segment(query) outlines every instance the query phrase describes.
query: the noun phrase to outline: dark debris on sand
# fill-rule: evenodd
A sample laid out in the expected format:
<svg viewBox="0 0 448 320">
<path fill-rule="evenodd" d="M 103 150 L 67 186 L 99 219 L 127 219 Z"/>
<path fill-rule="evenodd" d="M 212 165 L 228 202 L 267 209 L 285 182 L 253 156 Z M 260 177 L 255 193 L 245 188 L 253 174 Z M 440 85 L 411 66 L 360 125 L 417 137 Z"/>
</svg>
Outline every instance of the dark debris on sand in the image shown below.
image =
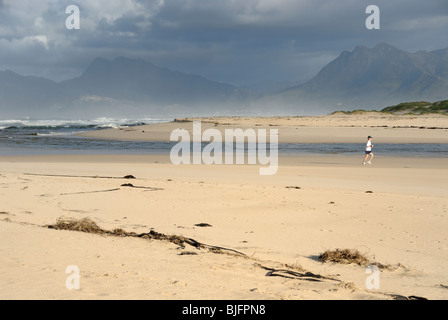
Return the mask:
<svg viewBox="0 0 448 320">
<path fill-rule="evenodd" d="M 75 231 L 103 235 L 126 237 L 133 237 L 154 240 L 161 240 L 170 242 L 185 248 L 185 245 L 189 245 L 198 249 L 207 249 L 211 252 L 216 253 L 223 253 L 247 257 L 245 254 L 235 250 L 227 248 L 209 245 L 199 242 L 191 238 L 175 235 L 168 235 L 156 232 L 153 229 L 146 233 L 142 233 L 138 234 L 133 232 L 127 232 L 122 229 L 115 229 L 111 231 L 100 228 L 96 223 L 88 218 L 84 218 L 79 220 L 72 218 L 68 218 L 60 217 L 54 225 L 47 225 L 44 227 L 51 229 L 58 230 Z"/>
</svg>

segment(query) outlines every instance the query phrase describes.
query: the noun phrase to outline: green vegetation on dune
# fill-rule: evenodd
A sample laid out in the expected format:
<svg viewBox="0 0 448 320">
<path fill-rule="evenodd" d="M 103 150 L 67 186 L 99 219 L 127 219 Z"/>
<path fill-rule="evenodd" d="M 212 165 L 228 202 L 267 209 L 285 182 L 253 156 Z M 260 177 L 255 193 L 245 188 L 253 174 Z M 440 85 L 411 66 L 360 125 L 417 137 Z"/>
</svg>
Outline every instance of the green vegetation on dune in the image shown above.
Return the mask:
<svg viewBox="0 0 448 320">
<path fill-rule="evenodd" d="M 448 113 L 448 99 L 443 101 L 439 101 L 433 103 L 424 101 L 416 102 L 411 102 L 401 103 L 395 106 L 391 106 L 383 109 L 381 112 L 387 112 L 395 114 L 423 114 L 438 113 L 444 114 Z"/>
<path fill-rule="evenodd" d="M 442 100 L 444 101 L 430 102 L 425 101 L 413 102 L 409 102 L 401 103 L 397 105 L 391 106 L 385 108 L 380 111 L 374 110 L 364 110 L 360 109 L 351 111 L 336 111 L 331 114 L 345 114 L 349 115 L 360 114 L 369 112 L 385 113 L 401 115 L 412 115 L 433 114 L 437 114 L 448 115 L 448 100 Z"/>
<path fill-rule="evenodd" d="M 381 112 L 389 112 L 393 113 L 400 112 L 405 112 L 416 109 L 417 108 L 425 108 L 431 105 L 433 103 L 425 101 L 421 101 L 419 102 L 408 102 L 397 104 L 399 105 L 391 106 L 387 107 L 381 110 Z"/>
</svg>

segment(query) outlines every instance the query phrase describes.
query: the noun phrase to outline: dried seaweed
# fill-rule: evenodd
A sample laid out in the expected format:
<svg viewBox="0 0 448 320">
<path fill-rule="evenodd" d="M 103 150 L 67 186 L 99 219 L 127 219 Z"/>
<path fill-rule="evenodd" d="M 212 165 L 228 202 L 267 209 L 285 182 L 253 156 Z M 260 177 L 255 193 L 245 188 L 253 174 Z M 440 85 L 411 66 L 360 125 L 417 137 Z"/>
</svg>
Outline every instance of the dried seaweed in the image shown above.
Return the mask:
<svg viewBox="0 0 448 320">
<path fill-rule="evenodd" d="M 353 263 L 362 266 L 366 266 L 370 265 L 370 260 L 358 251 L 359 250 L 346 249 L 338 249 L 334 250 L 328 250 L 319 256 L 319 260 L 323 262 L 331 262 L 345 264 L 351 264 Z"/>
<path fill-rule="evenodd" d="M 330 262 L 344 264 L 356 264 L 363 267 L 371 266 L 375 266 L 381 269 L 394 270 L 398 268 L 402 268 L 407 269 L 401 264 L 393 265 L 387 264 L 383 264 L 378 262 L 372 261 L 363 254 L 357 250 L 351 249 L 338 249 L 334 250 L 328 250 L 323 253 L 319 255 L 318 259 L 323 262 Z"/>
<path fill-rule="evenodd" d="M 55 224 L 44 226 L 50 229 L 61 230 L 65 230 L 83 232 L 104 235 L 127 237 L 132 237 L 155 240 L 161 240 L 170 242 L 183 247 L 187 244 L 198 249 L 207 249 L 211 252 L 216 253 L 224 253 L 247 257 L 244 253 L 232 249 L 204 244 L 199 242 L 194 239 L 176 235 L 168 235 L 151 230 L 146 233 L 141 233 L 127 232 L 122 229 L 115 229 L 111 231 L 102 229 L 93 221 L 87 218 L 79 220 L 72 218 L 68 218 L 60 217 Z"/>
</svg>

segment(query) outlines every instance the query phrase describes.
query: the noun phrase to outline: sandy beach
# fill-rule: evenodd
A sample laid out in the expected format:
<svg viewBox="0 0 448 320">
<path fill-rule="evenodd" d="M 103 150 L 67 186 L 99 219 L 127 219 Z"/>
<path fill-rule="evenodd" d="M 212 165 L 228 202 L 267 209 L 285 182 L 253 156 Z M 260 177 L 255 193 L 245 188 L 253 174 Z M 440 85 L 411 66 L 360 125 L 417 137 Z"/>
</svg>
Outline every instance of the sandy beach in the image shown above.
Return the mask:
<svg viewBox="0 0 448 320">
<path fill-rule="evenodd" d="M 448 116 L 440 115 L 426 115 L 422 116 L 402 115 L 398 116 L 386 113 L 370 112 L 362 112 L 354 115 L 337 114 L 322 116 L 296 117 L 227 117 L 205 118 L 183 118 L 176 121 L 150 125 L 88 132 L 80 135 L 87 137 L 122 140 L 169 141 L 171 132 L 176 129 L 181 128 L 191 132 L 193 121 L 200 121 L 203 130 L 211 128 L 220 130 L 240 128 L 244 130 L 249 128 L 258 129 L 279 129 L 279 143 L 363 143 L 368 135 L 374 136 L 376 143 L 448 143 Z"/>
<path fill-rule="evenodd" d="M 257 165 L 173 165 L 168 156 L 124 155 L 75 155 L 0 157 L 0 257 L 0 299 L 245 299 L 256 300 L 339 299 L 448 299 L 448 278 L 446 270 L 448 263 L 448 163 L 445 158 L 401 157 L 377 156 L 371 166 L 361 166 L 362 153 L 354 155 L 310 155 L 280 156 L 278 173 L 271 176 L 259 176 Z M 448 117 L 437 116 L 420 117 L 381 115 L 344 116 L 335 115 L 323 117 L 256 118 L 202 118 L 203 128 L 278 128 L 280 142 L 364 142 L 367 135 L 373 135 L 376 143 L 448 143 Z M 146 126 L 89 132 L 83 136 L 109 139 L 167 141 L 172 130 L 180 127 L 190 129 L 194 118 L 180 121 Z M 47 228 L 61 217 L 92 220 L 103 230 L 122 230 L 140 235 L 152 232 L 194 240 L 204 246 L 192 246 L 190 240 L 181 244 L 161 239 L 112 234 L 96 234 Z M 318 258 L 325 250 L 356 249 L 370 260 L 368 264 L 381 266 L 377 280 L 378 288 L 369 288 L 366 282 L 369 276 L 365 265 L 324 262 Z M 78 266 L 80 273 L 80 290 L 70 290 L 66 288 L 67 266 Z M 123 179 L 130 174 L 137 179 Z"/>
</svg>

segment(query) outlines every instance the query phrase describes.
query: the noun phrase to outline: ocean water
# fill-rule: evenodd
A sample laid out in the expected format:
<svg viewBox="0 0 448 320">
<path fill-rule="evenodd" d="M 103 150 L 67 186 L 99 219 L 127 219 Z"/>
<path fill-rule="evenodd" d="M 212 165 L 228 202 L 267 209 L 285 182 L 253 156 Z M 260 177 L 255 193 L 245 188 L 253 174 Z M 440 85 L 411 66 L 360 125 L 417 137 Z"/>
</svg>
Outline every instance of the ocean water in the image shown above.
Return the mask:
<svg viewBox="0 0 448 320">
<path fill-rule="evenodd" d="M 171 121 L 173 119 L 154 119 L 150 118 L 142 119 L 125 119 L 100 118 L 92 120 L 36 120 L 30 119 L 8 120 L 0 120 L 0 156 L 31 155 L 45 155 L 84 154 L 146 154 L 162 152 L 169 147 L 164 143 L 155 143 L 122 141 L 112 141 L 97 139 L 90 139 L 76 136 L 78 133 L 109 128 L 120 128 Z"/>
<path fill-rule="evenodd" d="M 137 155 L 168 154 L 176 143 L 170 142 L 116 141 L 78 137 L 77 133 L 108 128 L 119 128 L 171 121 L 174 119 L 122 119 L 101 118 L 92 120 L 38 120 L 28 119 L 0 120 L 0 156 L 35 155 L 95 154 L 132 154 Z M 352 155 L 364 153 L 365 143 L 334 143 L 328 144 L 320 143 L 312 144 L 278 144 L 278 154 L 328 154 Z M 448 144 L 381 144 L 375 143 L 375 154 L 402 156 L 431 157 L 448 157 Z"/>
</svg>

